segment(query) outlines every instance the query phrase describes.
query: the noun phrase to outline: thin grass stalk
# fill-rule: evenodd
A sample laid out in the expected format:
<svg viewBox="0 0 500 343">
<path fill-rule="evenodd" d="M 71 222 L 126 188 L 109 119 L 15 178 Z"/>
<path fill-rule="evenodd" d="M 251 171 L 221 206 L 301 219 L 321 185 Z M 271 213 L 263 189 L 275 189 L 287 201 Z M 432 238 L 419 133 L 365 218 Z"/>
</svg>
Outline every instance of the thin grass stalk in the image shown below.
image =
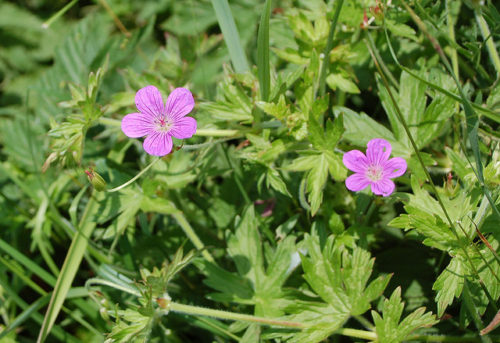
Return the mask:
<svg viewBox="0 0 500 343">
<path fill-rule="evenodd" d="M 258 31 L 257 46 L 257 69 L 260 89 L 261 101 L 269 101 L 270 87 L 270 74 L 269 51 L 269 25 L 272 0 L 266 0 L 265 7 L 261 17 Z"/>
<path fill-rule="evenodd" d="M 318 86 L 319 95 L 320 97 L 324 96 L 326 87 L 325 85 L 326 81 L 326 76 L 328 69 L 330 60 L 329 55 L 330 57 L 330 51 L 332 50 L 335 31 L 337 26 L 338 19 L 344 0 L 338 0 L 337 4 L 332 21 L 330 27 L 327 43 L 323 52 L 323 56 L 321 68 L 319 77 Z"/>
<path fill-rule="evenodd" d="M 227 0 L 212 0 L 212 5 L 215 11 L 219 26 L 223 34 L 225 43 L 226 43 L 233 66 L 237 73 L 244 73 L 249 70 L 249 66 L 235 23 L 232 13 Z"/>
<path fill-rule="evenodd" d="M 371 55 L 383 83 L 387 90 L 396 111 L 398 118 L 403 126 L 417 157 L 420 164 L 425 173 L 430 185 L 447 220 L 453 233 L 458 241 L 459 239 L 458 233 L 456 227 L 451 219 L 432 179 L 424 163 L 417 146 L 396 100 L 393 95 L 388 82 L 379 65 L 374 53 L 370 46 L 369 51 Z M 484 292 L 491 297 L 483 282 L 480 277 L 478 272 L 473 263 L 467 251 L 464 247 L 460 247 L 469 263 L 475 277 L 478 281 Z M 467 236 L 464 231 L 465 236 Z"/>
</svg>

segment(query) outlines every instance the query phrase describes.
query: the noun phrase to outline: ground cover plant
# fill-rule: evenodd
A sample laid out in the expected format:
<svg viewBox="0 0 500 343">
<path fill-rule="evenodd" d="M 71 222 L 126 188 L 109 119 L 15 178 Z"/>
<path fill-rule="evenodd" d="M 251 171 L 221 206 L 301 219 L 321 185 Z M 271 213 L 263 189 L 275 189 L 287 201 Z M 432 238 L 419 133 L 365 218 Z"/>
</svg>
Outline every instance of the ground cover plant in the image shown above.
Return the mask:
<svg viewBox="0 0 500 343">
<path fill-rule="evenodd" d="M 500 245 L 500 60 L 497 43 L 500 39 L 500 12 L 495 1 L 262 0 L 60 1 L 0 1 L 0 300 L 0 342 L 499 342 Z"/>
</svg>

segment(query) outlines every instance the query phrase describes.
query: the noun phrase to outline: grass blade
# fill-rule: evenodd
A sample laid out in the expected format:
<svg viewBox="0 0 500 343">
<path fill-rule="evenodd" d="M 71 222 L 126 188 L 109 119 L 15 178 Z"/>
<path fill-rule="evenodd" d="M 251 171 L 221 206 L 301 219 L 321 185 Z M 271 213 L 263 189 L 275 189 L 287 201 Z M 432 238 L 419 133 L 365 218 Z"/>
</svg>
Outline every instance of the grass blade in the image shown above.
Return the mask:
<svg viewBox="0 0 500 343">
<path fill-rule="evenodd" d="M 55 277 L 39 266 L 29 258 L 24 255 L 14 248 L 12 247 L 6 242 L 0 239 L 0 250 L 11 256 L 12 258 L 32 272 L 39 277 L 45 282 L 50 285 L 54 285 L 56 281 Z"/>
<path fill-rule="evenodd" d="M 329 54 L 333 47 L 333 40 L 335 31 L 337 24 L 338 18 L 343 4 L 343 0 L 339 0 L 338 2 L 330 28 L 327 44 L 323 53 L 324 56 L 319 78 L 319 94 L 321 98 L 325 94 L 325 90 L 326 74 L 328 69 L 329 61 Z"/>
<path fill-rule="evenodd" d="M 36 314 L 38 310 L 47 304 L 50 298 L 49 294 L 46 295 L 39 298 L 26 308 L 24 309 L 22 313 L 17 316 L 0 334 L 0 341 L 13 330 L 15 330 L 18 326 L 22 325 L 25 321 L 32 317 L 35 312 Z"/>
<path fill-rule="evenodd" d="M 81 221 L 79 230 L 74 236 L 55 286 L 37 341 L 39 343 L 44 342 L 54 323 L 59 313 L 79 267 L 82 259 L 87 247 L 88 239 L 91 235 L 96 225 L 96 224 L 88 219 L 98 208 L 97 200 L 92 196 L 88 203 Z"/>
<path fill-rule="evenodd" d="M 9 282 L 6 282 L 0 278 L 0 285 L 3 289 L 8 298 L 12 300 L 18 306 L 26 312 L 30 307 L 17 293 L 17 292 L 10 288 Z M 80 340 L 62 330 L 59 326 L 55 326 L 52 335 L 60 341 L 64 342 L 77 343 L 81 342 Z M 36 311 L 30 311 L 32 319 L 38 324 L 42 324 L 43 320 L 43 316 Z"/>
<path fill-rule="evenodd" d="M 269 52 L 269 24 L 271 8 L 271 0 L 266 0 L 264 12 L 262 14 L 258 31 L 257 46 L 257 66 L 259 83 L 261 94 L 261 100 L 268 102 L 269 98 L 270 88 L 270 75 Z"/>
<path fill-rule="evenodd" d="M 218 22 L 224 37 L 224 39 L 228 48 L 230 57 L 234 68 L 237 73 L 243 73 L 249 70 L 247 59 L 243 49 L 239 35 L 227 0 L 212 0 L 212 5 L 215 11 Z"/>
</svg>

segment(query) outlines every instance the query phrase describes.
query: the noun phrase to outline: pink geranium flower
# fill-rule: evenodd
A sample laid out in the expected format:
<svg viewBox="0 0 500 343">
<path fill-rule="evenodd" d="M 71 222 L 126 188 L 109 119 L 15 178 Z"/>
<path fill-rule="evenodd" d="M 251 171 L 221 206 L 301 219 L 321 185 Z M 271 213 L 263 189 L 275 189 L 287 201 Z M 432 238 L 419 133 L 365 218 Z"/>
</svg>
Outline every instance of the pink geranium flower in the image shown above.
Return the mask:
<svg viewBox="0 0 500 343">
<path fill-rule="evenodd" d="M 407 163 L 403 158 L 397 157 L 389 159 L 391 152 L 391 147 L 390 143 L 383 139 L 376 138 L 371 140 L 367 144 L 366 155 L 358 150 L 353 150 L 348 152 L 343 155 L 343 163 L 347 168 L 355 173 L 347 178 L 345 182 L 348 189 L 352 191 L 360 191 L 370 185 L 373 193 L 377 195 L 389 196 L 395 190 L 395 183 L 390 179 L 398 177 L 404 174 L 407 168 Z"/>
<path fill-rule="evenodd" d="M 163 156 L 169 154 L 172 149 L 172 137 L 179 139 L 191 138 L 197 129 L 197 123 L 195 118 L 185 116 L 191 112 L 194 106 L 194 100 L 190 90 L 183 88 L 176 88 L 168 97 L 164 105 L 160 91 L 155 86 L 148 86 L 141 89 L 136 93 L 135 100 L 136 106 L 140 113 L 134 113 L 128 114 L 122 119 L 121 128 L 125 135 L 131 138 L 137 138 L 146 136 L 143 145 L 146 152 L 151 155 L 158 156 Z"/>
</svg>

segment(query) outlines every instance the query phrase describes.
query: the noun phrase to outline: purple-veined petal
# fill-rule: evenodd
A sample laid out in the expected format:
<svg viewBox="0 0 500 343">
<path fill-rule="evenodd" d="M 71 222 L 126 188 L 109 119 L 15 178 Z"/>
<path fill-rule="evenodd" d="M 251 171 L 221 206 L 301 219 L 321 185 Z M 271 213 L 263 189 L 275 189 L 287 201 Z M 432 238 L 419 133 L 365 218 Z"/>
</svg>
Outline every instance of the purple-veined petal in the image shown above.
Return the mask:
<svg viewBox="0 0 500 343">
<path fill-rule="evenodd" d="M 172 145 L 173 145 L 171 136 L 167 133 L 163 132 L 154 132 L 148 135 L 144 141 L 143 146 L 146 152 L 151 155 L 158 156 L 162 156 L 166 155 L 170 153 L 172 149 Z"/>
<path fill-rule="evenodd" d="M 173 119 L 176 120 L 186 115 L 191 112 L 194 107 L 194 99 L 191 92 L 185 88 L 176 88 L 168 97 L 165 105 L 165 109 L 168 116 Z"/>
<path fill-rule="evenodd" d="M 121 128 L 125 135 L 131 138 L 138 138 L 147 135 L 153 131 L 153 124 L 152 119 L 150 116 L 139 113 L 132 113 L 126 115 L 122 120 L 121 124 Z"/>
<path fill-rule="evenodd" d="M 351 150 L 353 151 L 346 152 L 343 156 L 343 163 L 349 170 L 360 173 L 364 173 L 366 170 L 368 166 L 368 162 L 366 157 L 361 151 L 357 150 Z"/>
<path fill-rule="evenodd" d="M 373 193 L 377 195 L 381 195 L 385 197 L 388 196 L 393 193 L 395 189 L 395 185 L 393 181 L 387 178 L 384 178 L 380 180 L 371 184 L 371 189 Z"/>
<path fill-rule="evenodd" d="M 366 154 L 369 164 L 373 164 L 380 165 L 384 162 L 388 160 L 391 153 L 392 148 L 389 142 L 383 139 L 376 138 L 371 140 L 367 143 L 367 147 Z"/>
<path fill-rule="evenodd" d="M 154 86 L 150 85 L 140 89 L 136 94 L 135 98 L 135 102 L 138 109 L 142 114 L 148 115 L 154 118 L 159 118 L 163 117 L 165 113 L 165 109 L 160 91 Z"/>
<path fill-rule="evenodd" d="M 359 173 L 355 173 L 347 178 L 345 182 L 347 188 L 352 191 L 359 191 L 367 187 L 370 183 L 370 182 L 364 175 Z"/>
<path fill-rule="evenodd" d="M 191 117 L 184 117 L 177 120 L 176 120 L 170 132 L 171 135 L 178 139 L 183 139 L 192 137 L 193 135 L 196 131 L 197 127 L 197 123 L 195 119 Z"/>
<path fill-rule="evenodd" d="M 394 178 L 398 177 L 402 175 L 406 172 L 407 167 L 407 163 L 406 162 L 403 158 L 399 157 L 395 157 L 390 159 L 383 164 L 384 172 L 384 176 L 388 178 Z"/>
</svg>

